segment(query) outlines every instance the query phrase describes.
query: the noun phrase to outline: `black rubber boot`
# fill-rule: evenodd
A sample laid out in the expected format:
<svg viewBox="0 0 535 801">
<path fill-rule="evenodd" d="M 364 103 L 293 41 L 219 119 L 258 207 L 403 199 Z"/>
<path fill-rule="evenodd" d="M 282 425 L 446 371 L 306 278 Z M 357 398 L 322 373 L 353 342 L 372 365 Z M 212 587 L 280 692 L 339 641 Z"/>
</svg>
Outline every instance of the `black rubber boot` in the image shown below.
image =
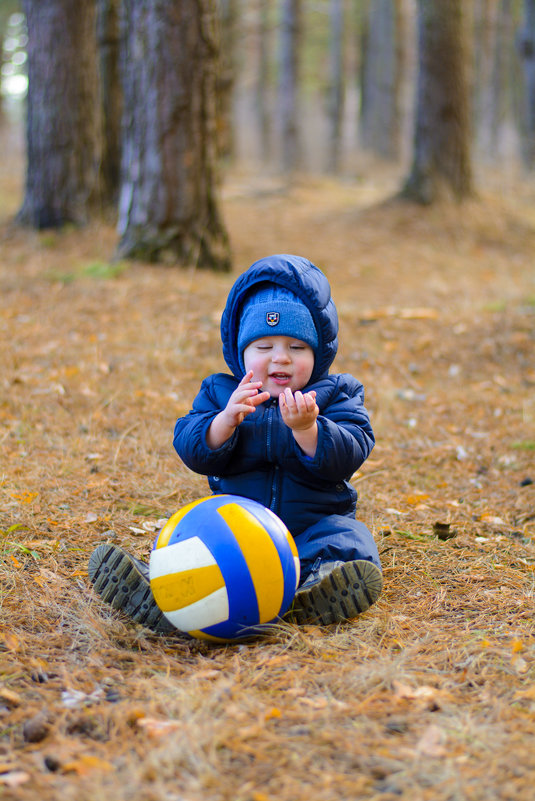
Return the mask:
<svg viewBox="0 0 535 801">
<path fill-rule="evenodd" d="M 89 578 L 99 596 L 106 602 L 130 616 L 133 620 L 158 633 L 177 632 L 176 628 L 166 619 L 154 600 L 149 581 L 149 566 L 134 557 L 118 546 L 110 544 L 99 544 L 90 557 L 88 567 Z"/>
<path fill-rule="evenodd" d="M 330 624 L 348 620 L 367 610 L 378 598 L 382 590 L 382 571 L 373 563 L 366 560 L 355 560 L 347 562 L 331 562 L 323 563 L 317 572 L 310 575 L 297 591 L 290 611 L 286 616 L 288 620 L 301 624 L 308 623 Z"/>
</svg>

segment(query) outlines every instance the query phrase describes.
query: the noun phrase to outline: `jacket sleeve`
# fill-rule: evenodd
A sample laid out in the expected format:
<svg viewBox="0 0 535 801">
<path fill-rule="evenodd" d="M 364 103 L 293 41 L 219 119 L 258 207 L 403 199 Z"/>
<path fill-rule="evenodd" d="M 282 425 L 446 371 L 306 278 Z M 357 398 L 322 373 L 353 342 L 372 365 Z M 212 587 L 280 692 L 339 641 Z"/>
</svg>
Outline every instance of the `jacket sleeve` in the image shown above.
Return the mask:
<svg viewBox="0 0 535 801">
<path fill-rule="evenodd" d="M 206 436 L 209 427 L 214 418 L 224 406 L 217 398 L 216 376 L 211 376 L 203 381 L 199 392 L 193 403 L 193 407 L 185 416 L 178 419 L 175 425 L 173 444 L 179 456 L 186 466 L 195 472 L 206 475 L 216 475 L 223 471 L 231 457 L 237 440 L 237 430 L 220 448 L 213 450 L 207 445 Z"/>
<path fill-rule="evenodd" d="M 365 462 L 375 443 L 375 439 L 368 413 L 364 405 L 364 388 L 356 379 L 349 375 L 338 375 L 336 388 L 324 406 L 320 406 L 320 414 L 318 418 L 318 443 L 315 456 L 310 460 L 302 453 L 301 461 L 312 472 L 333 481 L 348 479 Z"/>
</svg>

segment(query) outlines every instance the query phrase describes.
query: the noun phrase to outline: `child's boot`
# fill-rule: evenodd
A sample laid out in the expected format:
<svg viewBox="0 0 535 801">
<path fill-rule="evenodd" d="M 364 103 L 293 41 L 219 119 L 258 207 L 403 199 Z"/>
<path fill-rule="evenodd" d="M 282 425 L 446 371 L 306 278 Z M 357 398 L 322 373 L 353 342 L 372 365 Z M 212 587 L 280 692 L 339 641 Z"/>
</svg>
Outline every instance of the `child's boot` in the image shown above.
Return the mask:
<svg viewBox="0 0 535 801">
<path fill-rule="evenodd" d="M 378 598 L 382 589 L 382 571 L 373 563 L 366 560 L 355 560 L 347 562 L 339 561 L 322 563 L 317 570 L 313 570 L 297 591 L 290 611 L 287 616 L 289 620 L 300 624 L 309 623 L 330 624 L 352 619 L 369 608 Z"/>
<path fill-rule="evenodd" d="M 120 547 L 110 544 L 99 544 L 90 557 L 88 567 L 88 574 L 95 590 L 101 598 L 115 608 L 124 612 L 137 622 L 158 633 L 165 633 L 177 630 L 166 619 L 154 600 L 149 581 L 149 566 L 126 552 Z"/>
</svg>

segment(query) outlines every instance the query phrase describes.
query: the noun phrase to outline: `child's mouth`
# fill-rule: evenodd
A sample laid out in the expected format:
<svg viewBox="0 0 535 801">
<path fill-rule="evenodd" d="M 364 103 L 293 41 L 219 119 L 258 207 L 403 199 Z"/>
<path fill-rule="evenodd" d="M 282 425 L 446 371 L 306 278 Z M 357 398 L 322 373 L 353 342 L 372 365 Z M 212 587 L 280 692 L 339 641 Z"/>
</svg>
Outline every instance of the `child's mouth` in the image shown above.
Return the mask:
<svg viewBox="0 0 535 801">
<path fill-rule="evenodd" d="M 275 383 L 283 385 L 284 384 L 288 383 L 290 381 L 290 377 L 288 374 L 282 373 L 273 373 L 269 376 Z"/>
</svg>

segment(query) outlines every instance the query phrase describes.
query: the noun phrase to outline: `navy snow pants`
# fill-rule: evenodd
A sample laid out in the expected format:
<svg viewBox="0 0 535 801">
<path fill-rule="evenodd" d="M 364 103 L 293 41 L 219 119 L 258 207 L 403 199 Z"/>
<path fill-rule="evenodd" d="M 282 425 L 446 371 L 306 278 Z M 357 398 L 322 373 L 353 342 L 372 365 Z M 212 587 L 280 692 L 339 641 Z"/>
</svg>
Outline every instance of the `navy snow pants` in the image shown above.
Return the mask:
<svg viewBox="0 0 535 801">
<path fill-rule="evenodd" d="M 301 584 L 313 569 L 317 570 L 322 562 L 338 561 L 367 560 L 372 562 L 381 568 L 377 547 L 371 533 L 365 525 L 354 518 L 340 515 L 330 515 L 322 519 L 294 537 L 301 563 Z"/>
</svg>

